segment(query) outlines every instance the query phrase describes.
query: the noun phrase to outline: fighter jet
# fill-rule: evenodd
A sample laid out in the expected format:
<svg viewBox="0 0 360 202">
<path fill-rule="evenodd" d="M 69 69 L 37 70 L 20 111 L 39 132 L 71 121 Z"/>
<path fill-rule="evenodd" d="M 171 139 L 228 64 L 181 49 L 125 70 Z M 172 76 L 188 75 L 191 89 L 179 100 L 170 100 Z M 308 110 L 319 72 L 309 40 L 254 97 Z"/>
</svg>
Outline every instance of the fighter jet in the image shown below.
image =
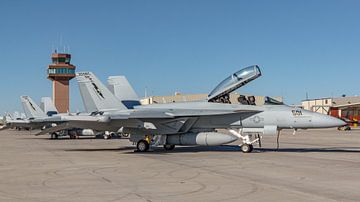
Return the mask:
<svg viewBox="0 0 360 202">
<path fill-rule="evenodd" d="M 13 128 L 24 128 L 29 130 L 42 129 L 40 130 L 53 127 L 62 122 L 60 118 L 61 115 L 71 115 L 69 114 L 58 114 L 57 110 L 52 101 L 51 98 L 45 97 L 41 99 L 41 103 L 42 109 L 28 96 L 21 96 L 20 98 L 25 114 L 25 118 L 19 118 L 15 119 L 10 117 L 11 116 L 6 117 L 4 121 L 5 125 L 2 129 Z M 78 136 L 94 136 L 94 131 L 87 129 L 83 129 L 74 128 L 70 129 L 64 130 L 58 133 L 51 133 L 51 139 L 56 139 L 60 136 L 69 135 L 70 139 L 74 139 Z M 47 121 L 50 116 L 54 119 L 51 121 Z"/>
<path fill-rule="evenodd" d="M 22 118 L 12 118 L 15 116 L 9 116 L 11 115 L 6 116 L 4 120 L 7 129 L 8 128 L 23 128 L 31 130 L 34 129 L 41 129 L 48 126 L 47 125 L 50 123 L 37 123 L 32 121 L 39 118 L 47 117 L 47 116 L 41 108 L 28 96 L 21 96 L 20 98 L 25 114 Z"/>
<path fill-rule="evenodd" d="M 27 130 L 31 130 L 31 124 L 24 113 L 20 113 L 16 111 L 13 114 L 7 113 L 6 114 L 3 118 L 3 124 L 4 124 L 1 130 L 9 129 L 10 128 L 20 130 L 24 129 Z"/>
<path fill-rule="evenodd" d="M 150 146 L 156 146 L 163 145 L 165 150 L 172 150 L 177 145 L 219 145 L 231 143 L 240 138 L 243 143 L 240 147 L 243 152 L 247 153 L 253 151 L 253 144 L 259 141 L 259 137 L 252 140 L 250 134 L 255 133 L 261 133 L 265 135 L 279 135 L 282 129 L 291 129 L 328 128 L 341 126 L 346 124 L 337 118 L 289 106 L 268 98 L 264 106 L 257 106 L 251 101 L 248 105 L 230 103 L 229 96 L 231 92 L 261 76 L 260 68 L 255 64 L 232 74 L 218 85 L 209 95 L 207 100 L 194 102 L 156 104 L 135 106 L 130 110 L 116 97 L 110 91 L 104 84 L 99 81 L 92 72 L 81 72 L 76 74 L 82 96 L 85 105 L 94 107 L 98 110 L 88 117 L 62 116 L 64 123 L 52 128 L 43 131 L 39 134 L 61 130 L 72 127 L 89 128 L 101 130 L 117 131 L 130 134 L 130 141 L 137 144 L 137 151 L 144 152 L 149 150 Z M 217 132 L 218 129 L 227 129 L 231 134 Z"/>
<path fill-rule="evenodd" d="M 41 98 L 41 108 L 28 96 L 21 96 L 20 98 L 25 114 L 21 117 L 20 113 L 15 112 L 13 116 L 3 116 L 5 117 L 0 119 L 1 129 L 14 128 L 40 129 L 44 129 L 50 127 L 56 126 L 57 124 L 62 123 L 61 116 L 69 115 L 70 116 L 80 116 L 83 118 L 90 115 L 87 113 L 75 113 L 59 114 L 51 98 L 49 97 L 45 97 Z M 139 99 L 135 92 L 127 80 L 125 76 L 110 76 L 108 79 L 108 87 L 112 92 L 116 96 L 123 100 L 123 102 L 127 104 L 129 109 L 136 105 L 140 105 Z M 69 129 L 58 132 L 51 133 L 51 139 L 58 139 L 59 136 L 69 135 L 70 139 L 74 139 L 78 136 L 93 136 L 99 132 L 88 129 L 84 129 L 72 128 L 74 129 Z M 85 106 L 87 112 L 93 112 L 98 110 L 96 107 L 87 102 L 86 101 Z M 103 135 L 104 139 L 109 139 L 118 134 L 111 132 L 107 131 L 103 131 Z M 119 93 L 121 92 L 127 92 L 125 93 Z"/>
</svg>

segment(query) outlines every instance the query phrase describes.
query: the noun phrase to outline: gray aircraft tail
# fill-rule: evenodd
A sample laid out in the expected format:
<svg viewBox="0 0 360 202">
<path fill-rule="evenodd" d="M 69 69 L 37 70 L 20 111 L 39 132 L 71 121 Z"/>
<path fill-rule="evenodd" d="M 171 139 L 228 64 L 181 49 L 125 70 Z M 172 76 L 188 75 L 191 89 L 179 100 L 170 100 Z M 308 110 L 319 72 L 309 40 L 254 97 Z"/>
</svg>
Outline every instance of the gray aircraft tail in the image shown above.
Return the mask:
<svg viewBox="0 0 360 202">
<path fill-rule="evenodd" d="M 92 72 L 80 72 L 76 74 L 76 76 L 80 91 L 85 108 L 87 112 L 103 111 L 110 110 L 120 110 L 127 109 L 111 92 Z"/>
<path fill-rule="evenodd" d="M 46 115 L 42 109 L 28 96 L 21 96 L 20 98 L 23 106 L 26 117 L 29 118 L 45 117 Z"/>
<path fill-rule="evenodd" d="M 55 114 L 58 114 L 58 111 L 55 106 L 51 98 L 49 97 L 42 97 L 41 100 L 41 106 L 40 104 L 41 109 L 45 112 L 47 116 L 51 116 Z"/>
<path fill-rule="evenodd" d="M 5 124 L 9 121 L 13 120 L 13 119 L 10 113 L 6 113 L 3 118 L 3 121 Z"/>
<path fill-rule="evenodd" d="M 125 76 L 112 76 L 108 77 L 108 87 L 111 92 L 129 109 L 133 109 L 135 105 L 136 106 L 141 105 L 139 101 L 139 97 L 138 96 L 130 84 Z"/>
</svg>

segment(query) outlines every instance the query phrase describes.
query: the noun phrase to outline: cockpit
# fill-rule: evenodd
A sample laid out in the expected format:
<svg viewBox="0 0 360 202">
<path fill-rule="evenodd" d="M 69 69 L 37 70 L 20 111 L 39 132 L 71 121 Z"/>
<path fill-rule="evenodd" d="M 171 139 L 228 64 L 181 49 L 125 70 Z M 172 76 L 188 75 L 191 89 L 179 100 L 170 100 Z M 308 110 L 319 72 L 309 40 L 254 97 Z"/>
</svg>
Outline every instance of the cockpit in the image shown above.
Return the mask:
<svg viewBox="0 0 360 202">
<path fill-rule="evenodd" d="M 273 98 L 266 96 L 265 99 L 264 104 L 267 105 L 283 105 L 285 104 L 281 101 L 279 101 Z"/>
<path fill-rule="evenodd" d="M 257 104 L 261 105 L 265 104 L 266 105 L 283 105 L 284 103 L 277 100 L 268 96 L 264 97 L 264 100 L 256 100 L 255 96 L 250 96 L 240 95 L 234 99 L 232 92 L 261 76 L 261 71 L 258 65 L 253 65 L 240 70 L 232 74 L 215 87 L 208 96 L 208 102 L 227 103 L 231 104 L 231 101 L 237 100 L 239 104 L 248 105 L 257 105 Z"/>
<path fill-rule="evenodd" d="M 256 97 L 251 95 L 247 96 L 243 95 L 239 95 L 237 99 L 238 103 L 244 105 L 284 105 L 284 103 L 283 102 L 276 99 L 268 96 L 262 97 L 257 97 L 261 99 L 257 100 Z"/>
</svg>

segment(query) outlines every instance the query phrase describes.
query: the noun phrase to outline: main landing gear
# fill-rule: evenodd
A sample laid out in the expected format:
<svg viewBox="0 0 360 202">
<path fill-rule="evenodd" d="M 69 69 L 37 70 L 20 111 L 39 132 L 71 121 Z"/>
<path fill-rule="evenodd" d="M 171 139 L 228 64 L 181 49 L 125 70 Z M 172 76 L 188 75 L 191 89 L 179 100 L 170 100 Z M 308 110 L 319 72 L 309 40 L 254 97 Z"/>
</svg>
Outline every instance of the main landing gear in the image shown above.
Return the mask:
<svg viewBox="0 0 360 202">
<path fill-rule="evenodd" d="M 243 144 L 240 146 L 241 151 L 244 153 L 249 153 L 253 151 L 253 145 L 251 144 L 245 144 L 247 143 Z"/>
<path fill-rule="evenodd" d="M 143 139 L 138 140 L 136 145 L 138 153 L 139 152 L 145 152 L 149 151 L 150 147 L 156 147 L 162 145 L 163 145 L 164 149 L 164 150 L 169 151 L 173 150 L 175 147 L 175 145 L 170 144 L 166 144 L 166 135 L 159 135 L 151 136 L 153 135 L 148 135 Z"/>
<path fill-rule="evenodd" d="M 248 153 L 252 152 L 254 148 L 253 145 L 254 143 L 258 143 L 260 148 L 261 146 L 261 138 L 260 134 L 256 134 L 255 137 L 255 139 L 251 141 L 251 139 L 252 135 L 250 134 L 245 133 L 245 135 L 242 135 L 238 132 L 234 130 L 229 130 L 229 132 L 238 137 L 241 139 L 242 139 L 243 144 L 241 145 L 239 145 L 242 152 L 244 153 Z"/>
<path fill-rule="evenodd" d="M 58 139 L 58 135 L 55 131 L 54 133 L 51 133 L 50 138 L 51 139 Z"/>
<path fill-rule="evenodd" d="M 145 152 L 149 150 L 150 146 L 149 142 L 146 140 L 141 140 L 137 142 L 137 151 L 141 152 Z"/>
<path fill-rule="evenodd" d="M 151 139 L 152 141 L 152 136 L 150 136 L 146 135 L 144 139 L 139 140 L 137 143 L 137 151 L 140 152 L 145 152 L 149 150 L 150 149 Z"/>
</svg>

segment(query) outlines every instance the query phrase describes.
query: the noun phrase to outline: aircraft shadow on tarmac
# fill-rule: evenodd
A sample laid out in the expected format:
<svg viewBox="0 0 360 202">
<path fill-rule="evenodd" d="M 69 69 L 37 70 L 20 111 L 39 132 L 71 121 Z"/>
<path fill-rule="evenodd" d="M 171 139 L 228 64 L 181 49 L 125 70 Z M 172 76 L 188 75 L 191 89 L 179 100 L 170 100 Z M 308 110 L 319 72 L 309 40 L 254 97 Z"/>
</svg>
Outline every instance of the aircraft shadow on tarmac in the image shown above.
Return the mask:
<svg viewBox="0 0 360 202">
<path fill-rule="evenodd" d="M 360 153 L 360 147 L 342 147 L 340 148 L 336 147 L 332 147 L 330 148 L 281 148 L 277 150 L 278 149 L 264 148 L 257 148 L 256 150 L 260 151 L 261 152 L 280 152 L 299 153 L 308 153 L 312 152 L 317 153 Z"/>
<path fill-rule="evenodd" d="M 344 147 L 340 148 L 334 147 L 329 148 L 281 148 L 277 150 L 276 148 L 255 148 L 253 153 L 267 153 L 271 152 L 292 153 L 312 153 L 310 152 L 319 153 L 360 153 L 360 147 Z M 239 147 L 235 145 L 226 145 L 222 146 L 207 146 L 185 147 L 178 147 L 171 151 L 165 151 L 162 147 L 155 148 L 151 151 L 140 153 L 143 154 L 160 154 L 181 153 L 185 153 L 208 152 L 241 152 Z M 141 152 L 134 152 L 137 148 L 134 146 L 130 146 L 126 147 L 105 149 L 68 149 L 64 151 L 84 151 L 88 152 L 107 151 L 128 151 L 124 154 L 138 154 Z"/>
<path fill-rule="evenodd" d="M 89 149 L 91 148 L 75 149 L 66 149 L 63 151 L 70 152 L 91 152 L 108 151 L 128 151 L 126 150 L 132 151 L 136 148 L 132 146 L 127 146 L 129 147 L 112 148 L 93 148 Z"/>
<path fill-rule="evenodd" d="M 185 147 L 178 147 L 171 151 L 165 151 L 162 147 L 154 148 L 150 151 L 146 152 L 136 152 L 136 147 L 134 146 L 130 146 L 117 148 L 113 148 L 107 149 L 109 148 L 103 149 L 99 148 L 99 149 L 95 148 L 87 149 L 67 149 L 64 151 L 84 151 L 88 152 L 107 151 L 129 151 L 125 153 L 131 154 L 135 154 L 133 153 L 140 154 L 158 154 L 179 153 L 184 153 L 205 152 L 212 152 L 216 151 L 225 152 L 239 152 L 240 148 L 237 146 L 225 145 L 227 146 L 211 146 L 205 147 L 207 146 Z"/>
<path fill-rule="evenodd" d="M 58 139 L 44 138 L 40 138 L 36 137 L 26 138 L 29 139 L 41 140 L 48 141 L 62 141 L 69 140 L 73 141 L 74 140 L 78 141 L 83 140 L 100 140 L 107 141 L 109 140 L 104 140 L 104 138 L 99 136 L 100 137 L 82 137 L 75 139 L 71 139 L 68 137 L 59 137 Z M 129 138 L 124 138 L 114 137 L 110 139 L 119 139 L 126 140 Z"/>
</svg>

